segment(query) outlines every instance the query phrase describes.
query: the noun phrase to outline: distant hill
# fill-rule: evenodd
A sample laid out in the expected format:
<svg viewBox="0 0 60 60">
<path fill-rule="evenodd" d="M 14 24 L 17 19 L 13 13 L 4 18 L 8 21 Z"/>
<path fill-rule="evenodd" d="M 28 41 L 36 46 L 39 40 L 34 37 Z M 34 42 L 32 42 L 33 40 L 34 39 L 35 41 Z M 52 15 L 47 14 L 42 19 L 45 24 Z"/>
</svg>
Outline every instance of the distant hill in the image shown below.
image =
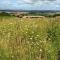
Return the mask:
<svg viewBox="0 0 60 60">
<path fill-rule="evenodd" d="M 16 13 L 19 13 L 18 17 L 19 16 L 21 15 L 22 12 L 23 17 L 25 15 L 29 16 L 27 15 L 31 15 L 32 17 L 32 15 L 36 16 L 40 15 L 41 16 L 49 17 L 53 17 L 60 16 L 60 10 L 0 10 L 1 14 L 0 12 L 0 16 L 10 16 L 10 13 L 14 14 L 14 16 L 18 14 Z M 27 14 L 27 12 L 28 12 L 28 13 Z"/>
<path fill-rule="evenodd" d="M 44 12 L 42 13 L 46 12 L 50 12 L 52 13 L 56 12 L 60 12 L 60 10 L 0 10 L 2 12 Z"/>
</svg>

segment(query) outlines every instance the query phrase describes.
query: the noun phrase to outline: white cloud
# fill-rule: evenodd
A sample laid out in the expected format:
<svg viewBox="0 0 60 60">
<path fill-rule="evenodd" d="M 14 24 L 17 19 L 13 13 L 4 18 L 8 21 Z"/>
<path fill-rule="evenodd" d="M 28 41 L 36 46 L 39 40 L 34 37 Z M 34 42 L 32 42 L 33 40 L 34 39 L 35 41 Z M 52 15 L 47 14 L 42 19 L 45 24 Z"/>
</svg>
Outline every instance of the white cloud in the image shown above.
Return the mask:
<svg viewBox="0 0 60 60">
<path fill-rule="evenodd" d="M 32 3 L 32 0 L 23 0 L 23 1 L 28 3 Z"/>
<path fill-rule="evenodd" d="M 36 3 L 40 1 L 45 2 L 53 2 L 57 0 L 22 0 L 28 3 Z"/>
<path fill-rule="evenodd" d="M 60 9 L 60 0 L 53 1 L 53 2 L 45 0 L 46 1 L 36 0 L 35 1 L 33 4 L 33 1 L 35 0 L 4 0 L 0 0 L 0 9 L 3 8 L 15 9 L 41 9 L 39 10 L 44 9 Z M 39 8 L 37 8 L 37 7 L 38 7 Z"/>
</svg>

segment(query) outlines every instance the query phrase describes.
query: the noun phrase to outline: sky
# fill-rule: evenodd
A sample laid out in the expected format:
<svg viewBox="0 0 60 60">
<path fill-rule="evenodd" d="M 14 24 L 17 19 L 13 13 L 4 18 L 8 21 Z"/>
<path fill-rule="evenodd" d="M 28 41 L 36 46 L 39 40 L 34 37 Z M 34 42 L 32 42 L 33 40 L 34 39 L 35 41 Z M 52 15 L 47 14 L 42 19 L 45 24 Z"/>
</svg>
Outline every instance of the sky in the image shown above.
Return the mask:
<svg viewBox="0 0 60 60">
<path fill-rule="evenodd" d="M 60 10 L 60 0 L 0 0 L 0 10 L 10 9 L 11 10 Z"/>
</svg>

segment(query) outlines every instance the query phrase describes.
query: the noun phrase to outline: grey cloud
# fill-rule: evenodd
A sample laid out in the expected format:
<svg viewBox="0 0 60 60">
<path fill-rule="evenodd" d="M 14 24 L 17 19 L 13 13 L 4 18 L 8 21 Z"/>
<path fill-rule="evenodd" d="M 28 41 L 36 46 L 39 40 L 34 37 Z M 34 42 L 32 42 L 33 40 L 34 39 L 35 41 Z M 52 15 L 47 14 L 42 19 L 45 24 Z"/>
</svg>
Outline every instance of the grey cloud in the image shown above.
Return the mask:
<svg viewBox="0 0 60 60">
<path fill-rule="evenodd" d="M 32 2 L 41 1 L 57 1 L 55 0 L 32 0 Z"/>
<path fill-rule="evenodd" d="M 55 0 L 38 0 L 41 1 L 57 1 Z M 39 1 L 37 0 L 31 0 L 34 1 Z"/>
<path fill-rule="evenodd" d="M 37 3 L 37 4 L 40 4 L 43 3 L 44 5 L 45 3 L 53 3 L 56 2 L 57 0 L 22 0 L 22 3 L 21 2 L 20 0 L 18 0 L 18 2 L 19 4 L 30 4 L 30 5 L 33 5 Z M 58 1 L 59 1 L 59 0 Z"/>
<path fill-rule="evenodd" d="M 31 2 L 29 3 L 35 3 L 39 1 L 48 1 L 52 2 L 57 0 L 30 0 Z"/>
</svg>

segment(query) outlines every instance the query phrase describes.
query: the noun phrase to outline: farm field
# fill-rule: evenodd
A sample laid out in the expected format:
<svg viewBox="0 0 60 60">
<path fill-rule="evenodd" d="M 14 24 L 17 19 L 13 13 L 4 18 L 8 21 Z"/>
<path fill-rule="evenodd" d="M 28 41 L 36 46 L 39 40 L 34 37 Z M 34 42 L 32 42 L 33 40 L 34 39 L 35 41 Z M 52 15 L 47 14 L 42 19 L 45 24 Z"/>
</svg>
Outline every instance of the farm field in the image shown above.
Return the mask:
<svg viewBox="0 0 60 60">
<path fill-rule="evenodd" d="M 41 18 L 30 18 L 32 19 L 28 18 L 20 18 L 14 17 L 8 16 L 10 17 L 4 16 L 0 16 L 0 60 L 60 60 L 60 17 L 56 17 L 52 18 L 54 17 L 47 18 L 49 17 Z"/>
</svg>

